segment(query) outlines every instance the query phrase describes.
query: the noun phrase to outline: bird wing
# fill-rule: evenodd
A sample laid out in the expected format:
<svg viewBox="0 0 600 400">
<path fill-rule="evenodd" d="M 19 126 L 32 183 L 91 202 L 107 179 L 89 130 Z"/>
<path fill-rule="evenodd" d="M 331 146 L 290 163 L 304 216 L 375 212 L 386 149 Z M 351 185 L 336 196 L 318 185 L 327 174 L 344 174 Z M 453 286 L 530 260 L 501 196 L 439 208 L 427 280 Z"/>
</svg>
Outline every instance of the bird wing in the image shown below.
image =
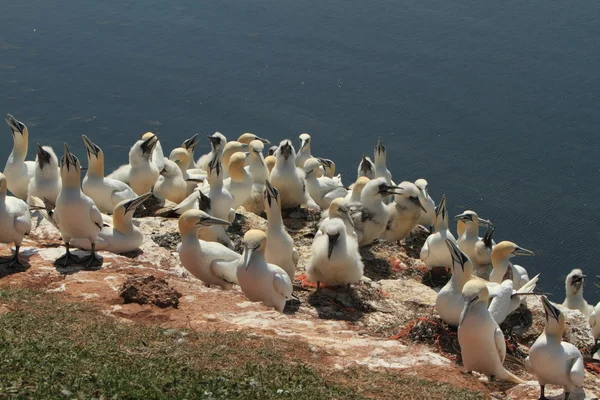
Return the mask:
<svg viewBox="0 0 600 400">
<path fill-rule="evenodd" d="M 186 211 L 197 208 L 198 206 L 198 200 L 200 196 L 199 192 L 195 191 L 196 192 L 193 192 L 187 197 L 178 205 L 172 210 L 181 215 L 182 214 Z"/>
<path fill-rule="evenodd" d="M 585 369 L 583 358 L 578 350 L 576 355 L 575 353 L 573 357 L 567 362 L 571 362 L 570 369 L 570 379 L 573 384 L 578 387 L 582 387 L 584 383 Z"/>
<path fill-rule="evenodd" d="M 539 279 L 540 273 L 526 283 L 520 288 L 517 290 L 513 292 L 512 296 L 518 296 L 518 294 L 527 293 L 532 293 L 535 288 L 537 283 Z"/>
<path fill-rule="evenodd" d="M 27 213 L 19 216 L 14 217 L 14 224 L 15 230 L 19 233 L 23 235 L 28 235 L 31 229 L 31 219 L 29 211 L 27 209 Z"/>
<path fill-rule="evenodd" d="M 488 286 L 490 303 L 489 301 L 488 310 L 498 325 L 501 324 L 511 312 L 511 300 L 513 290 L 512 285 L 512 281 L 506 280 L 500 285 L 492 285 Z M 521 301 L 515 299 L 516 309 Z"/>
<path fill-rule="evenodd" d="M 596 323 L 596 315 L 595 310 L 590 314 L 589 319 L 589 325 L 593 328 L 595 327 Z"/>
<path fill-rule="evenodd" d="M 293 286 L 291 281 L 287 273 L 276 273 L 273 279 L 273 287 L 275 291 L 285 298 L 290 300 L 293 290 Z"/>
<path fill-rule="evenodd" d="M 345 197 L 348 193 L 348 191 L 344 188 L 340 186 L 337 186 L 332 190 L 325 195 L 323 199 L 330 203 L 333 199 Z"/>
<path fill-rule="evenodd" d="M 426 240 L 421 250 L 420 255 L 420 259 L 425 262 L 429 255 L 429 240 Z"/>
<path fill-rule="evenodd" d="M 534 372 L 531 366 L 530 360 L 528 355 L 524 361 L 524 366 L 525 366 L 527 371 L 533 374 Z"/>
<path fill-rule="evenodd" d="M 102 215 L 98 208 L 94 205 L 93 204 L 90 210 L 90 216 L 93 223 L 101 230 L 104 225 L 104 221 L 102 217 Z"/>
<path fill-rule="evenodd" d="M 160 172 L 164 167 L 165 163 L 165 159 L 164 155 L 160 141 L 157 141 L 152 157 L 153 157 L 152 161 L 157 167 Z"/>
<path fill-rule="evenodd" d="M 130 188 L 128 184 L 116 179 L 105 178 L 102 183 L 111 190 L 111 200 L 115 205 L 124 200 L 129 200 L 137 197 L 134 191 Z"/>
<path fill-rule="evenodd" d="M 296 248 L 294 247 L 292 251 L 292 259 L 295 266 L 297 266 L 299 259 L 299 254 Z"/>
<path fill-rule="evenodd" d="M 231 259 L 216 259 L 211 262 L 210 266 L 210 270 L 212 274 L 220 278 L 229 283 L 234 284 L 238 284 L 237 273 L 237 269 L 238 259 L 233 260 Z"/>
<path fill-rule="evenodd" d="M 107 178 L 112 179 L 114 179 L 123 182 L 128 183 L 129 179 L 129 174 L 131 166 L 128 164 L 126 164 L 121 166 L 107 176 Z"/>
<path fill-rule="evenodd" d="M 497 350 L 500 357 L 502 363 L 505 363 L 504 362 L 506 355 L 506 344 L 503 333 L 502 332 L 499 327 L 497 327 L 494 333 L 494 338 Z"/>
</svg>

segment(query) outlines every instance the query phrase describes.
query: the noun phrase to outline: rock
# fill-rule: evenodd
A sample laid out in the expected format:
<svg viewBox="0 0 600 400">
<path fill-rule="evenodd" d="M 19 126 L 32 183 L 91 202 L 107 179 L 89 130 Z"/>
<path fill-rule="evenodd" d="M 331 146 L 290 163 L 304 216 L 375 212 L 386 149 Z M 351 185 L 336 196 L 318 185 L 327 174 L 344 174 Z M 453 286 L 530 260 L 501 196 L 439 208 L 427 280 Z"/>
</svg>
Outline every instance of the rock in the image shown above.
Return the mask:
<svg viewBox="0 0 600 400">
<path fill-rule="evenodd" d="M 152 275 L 147 276 L 141 276 L 131 277 L 120 287 L 119 296 L 124 299 L 124 303 L 136 303 L 141 305 L 148 304 L 153 304 L 161 308 L 173 307 L 177 308 L 179 304 L 179 299 L 182 295 L 174 289 L 169 287 L 167 281 L 161 278 L 156 278 Z"/>
<path fill-rule="evenodd" d="M 167 249 L 171 251 L 175 251 L 178 245 L 181 241 L 181 237 L 178 231 L 175 232 L 169 232 L 161 234 L 152 234 L 151 237 L 154 242 L 159 246 Z"/>
</svg>

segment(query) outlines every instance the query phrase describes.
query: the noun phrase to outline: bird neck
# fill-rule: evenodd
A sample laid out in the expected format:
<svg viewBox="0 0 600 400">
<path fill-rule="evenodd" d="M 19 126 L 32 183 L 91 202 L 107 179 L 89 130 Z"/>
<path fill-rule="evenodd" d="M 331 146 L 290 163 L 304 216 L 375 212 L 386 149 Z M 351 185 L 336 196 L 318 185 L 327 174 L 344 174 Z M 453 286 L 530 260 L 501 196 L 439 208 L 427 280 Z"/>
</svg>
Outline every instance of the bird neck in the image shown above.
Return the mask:
<svg viewBox="0 0 600 400">
<path fill-rule="evenodd" d="M 87 174 L 88 174 L 95 177 L 104 177 L 104 164 L 103 159 L 99 157 L 97 159 L 96 157 L 92 155 L 93 156 L 88 156 L 88 169 Z"/>
<path fill-rule="evenodd" d="M 244 165 L 233 165 L 229 170 L 229 174 L 233 182 L 242 182 L 244 181 L 246 176 L 245 175 L 246 172 L 243 166 Z"/>
<path fill-rule="evenodd" d="M 13 151 L 10 153 L 14 161 L 21 161 L 21 162 L 25 161 L 26 156 L 28 151 L 28 139 L 17 132 L 14 134 L 13 139 L 14 144 L 13 147 Z"/>
<path fill-rule="evenodd" d="M 562 325 L 557 321 L 551 317 L 546 322 L 544 330 L 544 333 L 549 341 L 554 341 L 560 343 L 562 339 L 564 328 L 564 324 Z"/>
<path fill-rule="evenodd" d="M 278 205 L 274 207 L 268 207 L 268 205 L 264 208 L 267 215 L 267 224 L 268 228 L 283 228 L 283 223 L 281 211 Z"/>
<path fill-rule="evenodd" d="M 72 188 L 76 188 L 80 189 L 80 174 L 76 170 L 68 171 L 65 166 L 61 172 L 62 187 L 67 189 Z"/>
<path fill-rule="evenodd" d="M 374 156 L 374 163 L 376 167 L 377 168 L 381 168 L 386 167 L 386 155 L 387 154 L 383 153 L 376 152 Z"/>
<path fill-rule="evenodd" d="M 443 230 L 448 230 L 448 222 L 446 218 L 436 218 L 435 225 L 435 231 L 438 232 L 442 231 Z"/>
<path fill-rule="evenodd" d="M 478 226 L 479 225 L 474 222 L 468 222 L 470 223 L 466 223 L 466 227 L 465 232 L 466 237 L 470 239 L 474 238 L 478 238 Z"/>
<path fill-rule="evenodd" d="M 113 216 L 113 224 L 114 230 L 116 230 L 123 234 L 127 235 L 133 233 L 132 213 L 126 213 L 124 216 L 122 210 L 117 210 Z"/>
<path fill-rule="evenodd" d="M 567 283 L 566 286 L 566 294 L 568 298 L 578 301 L 583 300 L 583 286 L 579 289 L 577 289 Z"/>
</svg>

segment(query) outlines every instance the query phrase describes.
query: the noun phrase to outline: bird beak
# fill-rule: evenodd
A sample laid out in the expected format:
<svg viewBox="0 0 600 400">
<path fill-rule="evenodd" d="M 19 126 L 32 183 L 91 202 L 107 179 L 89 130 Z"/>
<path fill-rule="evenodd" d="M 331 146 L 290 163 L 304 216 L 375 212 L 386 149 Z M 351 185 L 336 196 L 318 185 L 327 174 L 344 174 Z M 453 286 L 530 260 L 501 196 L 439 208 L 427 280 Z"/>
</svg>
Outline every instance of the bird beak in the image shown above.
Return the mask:
<svg viewBox="0 0 600 400">
<path fill-rule="evenodd" d="M 558 321 L 559 319 L 560 312 L 555 306 L 550 303 L 546 296 L 542 296 L 542 302 L 546 316 L 546 320 L 549 320 L 549 316 L 550 316 Z"/>
<path fill-rule="evenodd" d="M 160 174 L 161 176 L 165 176 L 168 172 L 167 168 L 165 165 L 162 170 L 161 169 Z"/>
<path fill-rule="evenodd" d="M 133 211 L 143 204 L 152 194 L 153 193 L 149 192 L 135 198 L 131 200 L 130 200 L 124 204 L 125 212 L 126 213 Z"/>
<path fill-rule="evenodd" d="M 340 236 L 340 233 L 338 233 L 334 235 L 328 235 L 328 239 L 329 243 L 328 248 L 328 259 L 330 259 L 335 245 Z"/>
<path fill-rule="evenodd" d="M 301 140 L 301 144 L 300 148 L 303 149 L 304 149 L 305 145 L 309 142 L 306 140 Z"/>
<path fill-rule="evenodd" d="M 290 142 L 285 142 L 280 148 L 280 153 L 286 160 L 292 153 L 292 146 L 288 143 Z"/>
<path fill-rule="evenodd" d="M 382 189 L 380 189 L 380 193 L 387 195 L 385 196 L 390 195 L 400 194 L 404 193 L 401 191 L 405 189 L 401 188 L 403 187 L 397 186 L 384 185 Z"/>
<path fill-rule="evenodd" d="M 481 218 L 479 218 L 479 222 L 481 226 L 482 225 L 486 227 L 492 227 L 493 225 L 491 221 Z"/>
<path fill-rule="evenodd" d="M 208 217 L 202 217 L 196 224 L 196 225 L 203 226 L 229 226 L 230 224 L 229 222 L 221 219 L 210 216 L 206 216 Z"/>
<path fill-rule="evenodd" d="M 152 136 L 142 142 L 141 147 L 142 150 L 144 155 L 150 155 L 158 142 L 158 138 L 156 136 Z"/>
<path fill-rule="evenodd" d="M 219 146 L 221 141 L 222 140 L 218 137 L 213 135 L 208 135 L 210 136 L 207 136 L 210 141 L 212 146 L 215 147 Z"/>
<path fill-rule="evenodd" d="M 209 197 L 203 194 L 201 190 L 199 190 L 198 208 L 203 211 L 207 213 L 209 213 L 211 209 L 211 201 Z"/>
<path fill-rule="evenodd" d="M 352 227 L 354 230 L 355 226 L 354 223 L 350 214 L 350 210 L 348 207 L 344 206 L 345 207 L 338 207 L 338 211 L 342 212 L 341 213 L 341 219 L 348 222 Z"/>
<path fill-rule="evenodd" d="M 45 165 L 49 165 L 50 161 L 50 154 L 43 149 L 41 145 L 38 144 L 36 149 L 37 159 L 38 157 L 38 162 L 40 166 L 40 170 L 41 168 L 42 170 Z"/>
<path fill-rule="evenodd" d="M 13 135 L 17 132 L 21 134 L 22 135 L 24 131 L 25 127 L 25 125 L 21 122 L 15 119 L 11 114 L 7 114 L 7 116 L 5 119 L 13 134 Z"/>
<path fill-rule="evenodd" d="M 382 142 L 380 136 L 378 139 L 377 147 L 376 145 L 375 152 L 378 154 L 385 154 L 385 148 Z"/>
<path fill-rule="evenodd" d="M 371 169 L 371 164 L 363 154 L 360 166 L 360 170 L 366 172 L 370 171 Z"/>
<path fill-rule="evenodd" d="M 492 237 L 495 230 L 496 229 L 492 226 L 488 226 L 484 235 L 482 239 L 482 240 L 484 244 L 488 249 L 492 249 Z"/>
<path fill-rule="evenodd" d="M 187 139 L 183 142 L 182 147 L 186 149 L 187 150 L 191 149 L 193 150 L 199 141 L 199 134 L 196 134 L 191 137 Z"/>
<path fill-rule="evenodd" d="M 573 286 L 578 286 L 580 287 L 583 282 L 585 277 L 587 277 L 584 275 L 576 275 L 572 277 L 571 284 Z"/>
<path fill-rule="evenodd" d="M 446 238 L 445 243 L 450 253 L 452 259 L 454 264 L 459 264 L 464 272 L 464 268 L 468 260 L 468 258 L 457 246 L 452 240 Z"/>
<path fill-rule="evenodd" d="M 243 256 L 243 261 L 245 270 L 247 270 L 248 269 L 251 258 L 252 255 L 255 249 L 255 248 L 248 247 L 246 244 L 245 249 Z"/>
<path fill-rule="evenodd" d="M 268 179 L 265 182 L 266 187 L 265 190 L 265 195 L 267 199 L 269 206 L 270 208 L 271 206 L 271 199 L 274 199 L 276 202 L 278 198 L 278 193 L 277 189 L 272 186 Z"/>
<path fill-rule="evenodd" d="M 469 221 L 473 221 L 472 215 L 463 213 L 463 214 L 456 215 L 454 218 L 454 221 L 462 221 L 466 222 Z"/>
<path fill-rule="evenodd" d="M 75 166 L 76 164 L 74 159 L 72 155 L 69 151 L 68 146 L 65 142 L 64 145 L 64 149 L 65 153 L 64 155 L 64 159 L 66 163 L 67 168 L 68 170 L 70 165 L 71 165 Z"/>
<path fill-rule="evenodd" d="M 418 197 L 414 197 L 412 196 L 408 198 L 410 199 L 409 200 L 419 207 L 423 211 L 426 213 L 427 213 L 427 211 L 423 205 Z"/>
<path fill-rule="evenodd" d="M 89 156 L 92 154 L 97 157 L 100 151 L 100 148 L 89 139 L 86 135 L 82 135 L 82 138 L 87 151 Z"/>
<path fill-rule="evenodd" d="M 512 252 L 513 255 L 518 256 L 534 256 L 535 254 L 533 251 L 518 247 Z"/>
<path fill-rule="evenodd" d="M 331 161 L 326 159 L 321 158 L 317 158 L 317 159 L 324 168 L 331 168 Z"/>
<path fill-rule="evenodd" d="M 445 218 L 446 213 L 447 215 L 446 206 L 446 198 L 445 193 L 440 201 L 440 202 L 436 208 L 436 218 L 439 218 L 440 216 L 443 218 Z"/>
<path fill-rule="evenodd" d="M 255 135 L 255 140 L 259 140 L 260 141 L 264 144 L 270 144 L 271 142 L 267 139 L 256 136 Z"/>
</svg>

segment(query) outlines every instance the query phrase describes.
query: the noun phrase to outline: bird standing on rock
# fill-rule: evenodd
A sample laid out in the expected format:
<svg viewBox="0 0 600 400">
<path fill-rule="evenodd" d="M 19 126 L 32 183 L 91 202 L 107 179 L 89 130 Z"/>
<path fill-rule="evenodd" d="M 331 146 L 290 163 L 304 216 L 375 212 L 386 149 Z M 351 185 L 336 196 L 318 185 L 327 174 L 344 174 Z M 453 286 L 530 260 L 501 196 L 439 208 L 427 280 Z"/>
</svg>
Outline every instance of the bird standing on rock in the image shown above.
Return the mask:
<svg viewBox="0 0 600 400">
<path fill-rule="evenodd" d="M 25 235 L 29 234 L 31 227 L 31 218 L 28 206 L 24 201 L 16 197 L 7 196 L 7 189 L 8 183 L 4 174 L 0 172 L 0 243 L 15 243 L 15 253 L 13 259 L 9 261 L 9 267 L 18 266 L 22 267 L 19 257 L 20 248 Z"/>
</svg>

